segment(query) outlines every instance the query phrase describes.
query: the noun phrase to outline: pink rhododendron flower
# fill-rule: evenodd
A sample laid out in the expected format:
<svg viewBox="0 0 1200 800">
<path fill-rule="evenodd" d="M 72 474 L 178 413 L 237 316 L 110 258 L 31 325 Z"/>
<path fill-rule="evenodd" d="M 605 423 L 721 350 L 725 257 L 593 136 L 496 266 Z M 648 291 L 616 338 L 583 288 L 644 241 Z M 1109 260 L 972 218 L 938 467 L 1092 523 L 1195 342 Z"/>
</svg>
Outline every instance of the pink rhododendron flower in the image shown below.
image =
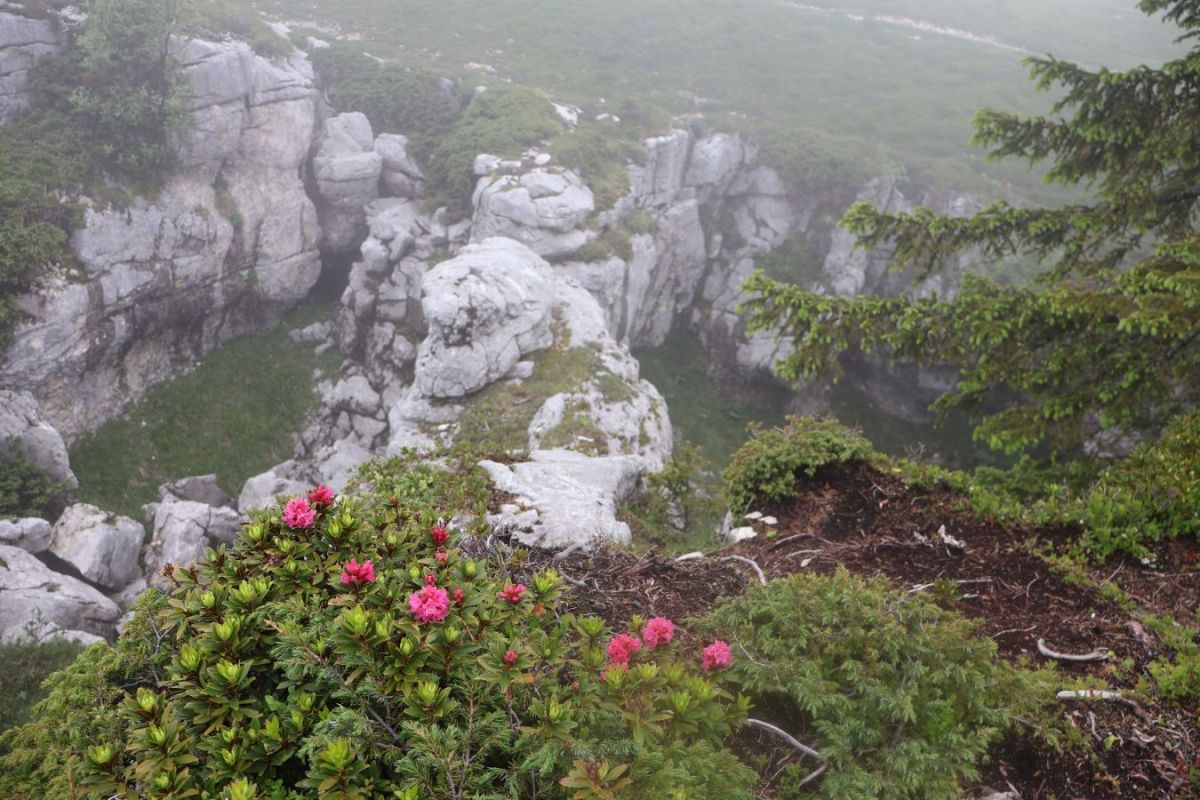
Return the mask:
<svg viewBox="0 0 1200 800">
<path fill-rule="evenodd" d="M 437 580 L 436 575 L 432 573 L 429 573 L 424 576 L 424 581 L 427 586 L 436 586 Z"/>
<path fill-rule="evenodd" d="M 715 669 L 723 669 L 729 667 L 732 661 L 732 654 L 730 646 L 722 640 L 716 640 L 702 650 L 701 668 L 705 673 Z"/>
<path fill-rule="evenodd" d="M 441 548 L 449 538 L 449 530 L 445 524 L 439 521 L 430 531 L 430 535 L 436 547 Z"/>
<path fill-rule="evenodd" d="M 649 620 L 642 629 L 642 638 L 646 646 L 651 649 L 661 646 L 667 646 L 672 640 L 675 629 L 670 619 L 662 617 L 656 617 Z"/>
<path fill-rule="evenodd" d="M 448 554 L 443 550 L 438 550 L 435 554 L 435 559 L 438 564 L 443 565 L 447 562 L 448 558 Z"/>
<path fill-rule="evenodd" d="M 356 586 L 365 583 L 373 583 L 376 579 L 375 571 L 371 560 L 365 560 L 361 565 L 353 557 L 344 567 L 341 577 L 341 583 L 347 585 L 352 585 Z"/>
<path fill-rule="evenodd" d="M 517 652 L 511 649 L 506 651 L 503 657 L 504 663 L 509 666 L 515 665 L 519 657 Z"/>
<path fill-rule="evenodd" d="M 456 587 L 453 592 L 453 596 L 454 602 L 456 606 L 462 606 L 465 598 L 464 592 L 460 587 Z"/>
<path fill-rule="evenodd" d="M 333 491 L 324 485 L 318 485 L 317 487 L 309 491 L 307 495 L 307 499 L 310 504 L 319 508 L 327 508 L 333 505 L 335 499 L 335 495 Z"/>
<path fill-rule="evenodd" d="M 512 584 L 506 583 L 503 590 L 499 592 L 498 596 L 502 599 L 514 604 L 520 603 L 524 592 L 527 590 L 525 584 Z"/>
<path fill-rule="evenodd" d="M 294 529 L 303 529 L 311 527 L 315 523 L 316 513 L 311 507 L 306 499 L 302 497 L 294 497 L 286 504 L 283 514 L 283 522 L 288 526 Z"/>
<path fill-rule="evenodd" d="M 409 599 L 410 609 L 417 621 L 424 623 L 443 621 L 449 610 L 449 597 L 445 590 L 431 585 L 427 585 L 417 592 L 410 594 Z"/>
<path fill-rule="evenodd" d="M 641 648 L 642 644 L 641 640 L 637 637 L 627 633 L 620 633 L 613 637 L 608 647 L 608 654 L 610 662 L 615 665 L 627 665 L 633 652 Z"/>
</svg>

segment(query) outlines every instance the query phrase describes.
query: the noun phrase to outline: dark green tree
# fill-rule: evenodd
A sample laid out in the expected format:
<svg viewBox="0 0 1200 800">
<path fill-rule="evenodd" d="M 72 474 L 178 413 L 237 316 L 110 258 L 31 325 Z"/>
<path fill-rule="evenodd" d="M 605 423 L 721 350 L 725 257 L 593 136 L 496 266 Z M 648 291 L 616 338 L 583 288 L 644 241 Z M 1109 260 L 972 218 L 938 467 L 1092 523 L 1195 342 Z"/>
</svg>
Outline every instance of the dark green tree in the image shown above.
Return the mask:
<svg viewBox="0 0 1200 800">
<path fill-rule="evenodd" d="M 977 435 L 995 447 L 1015 452 L 1040 444 L 1061 455 L 1075 452 L 1096 419 L 1107 426 L 1153 432 L 1199 404 L 1200 378 L 1200 238 L 1195 225 L 1200 195 L 1200 46 L 1193 46 L 1185 56 L 1157 67 L 1141 66 L 1125 71 L 1093 70 L 1049 56 L 1026 61 L 1039 90 L 1059 89 L 1062 97 L 1047 116 L 1028 118 L 989 109 L 977 114 L 975 139 L 996 158 L 1017 157 L 1048 166 L 1048 180 L 1091 189 L 1092 201 L 1052 208 L 1021 208 L 1001 201 L 968 218 L 949 218 L 924 209 L 891 215 L 866 204 L 853 205 L 841 222 L 866 248 L 893 244 L 893 267 L 925 275 L 966 251 L 990 260 L 1019 254 L 1041 259 L 1047 271 L 1034 286 L 1006 286 L 983 277 L 967 276 L 954 298 L 847 298 L 814 294 L 756 274 L 746 285 L 752 329 L 777 331 L 796 340 L 797 351 L 777 368 L 791 379 L 838 374 L 840 356 L 857 351 L 881 351 L 902 362 L 959 365 L 962 374 L 955 388 L 934 403 L 938 411 L 957 407 L 980 414 Z M 1141 0 L 1140 8 L 1182 28 L 1181 43 L 1200 39 L 1200 0 Z M 1003 392 L 1016 394 L 1000 411 L 982 409 Z"/>
</svg>

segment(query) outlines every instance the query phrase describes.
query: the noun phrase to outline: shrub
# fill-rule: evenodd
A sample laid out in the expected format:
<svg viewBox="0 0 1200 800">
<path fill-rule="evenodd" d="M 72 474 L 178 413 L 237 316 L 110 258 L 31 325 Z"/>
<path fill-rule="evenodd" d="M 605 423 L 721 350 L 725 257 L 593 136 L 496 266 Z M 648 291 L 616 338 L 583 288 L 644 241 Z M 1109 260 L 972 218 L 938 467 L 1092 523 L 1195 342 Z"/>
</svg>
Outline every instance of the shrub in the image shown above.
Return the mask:
<svg viewBox="0 0 1200 800">
<path fill-rule="evenodd" d="M 37 642 L 32 640 L 0 645 L 0 657 L 6 667 L 0 675 L 0 732 L 27 722 L 33 705 L 44 697 L 43 680 L 49 675 L 70 665 L 75 659 L 81 648 L 77 643 L 60 640 Z"/>
<path fill-rule="evenodd" d="M 627 164 L 631 158 L 630 145 L 593 128 L 576 128 L 555 138 L 550 148 L 559 164 L 577 173 L 593 192 L 598 210 L 610 209 L 621 197 L 631 191 Z"/>
<path fill-rule="evenodd" d="M 1181 536 L 1195 536 L 1200 530 L 1200 412 L 1193 412 L 1176 418 L 1160 438 L 1140 445 L 1129 455 L 1104 471 L 1082 501 L 1085 532 L 1082 543 L 1098 558 L 1104 558 L 1116 552 L 1127 552 L 1139 556 L 1148 556 L 1147 544 Z"/>
<path fill-rule="evenodd" d="M 490 153 L 500 156 L 518 155 L 522 149 L 554 136 L 562 130 L 562 126 L 549 102 L 534 91 L 520 87 L 498 87 L 475 95 L 450 134 L 443 138 L 431 155 L 427 174 L 431 204 L 447 206 L 461 213 L 467 210 L 475 181 L 473 170 L 474 160 L 479 153 Z"/>
<path fill-rule="evenodd" d="M 47 775 L 69 774 L 87 796 L 198 797 L 272 800 L 378 798 L 617 798 L 697 796 L 749 800 L 752 776 L 720 743 L 747 707 L 698 671 L 699 654 L 681 643 L 637 651 L 624 667 L 609 662 L 609 633 L 602 620 L 561 614 L 559 577 L 552 570 L 527 577 L 512 574 L 506 561 L 471 556 L 464 548 L 484 546 L 465 533 L 456 540 L 428 502 L 456 496 L 470 504 L 481 487 L 477 468 L 444 471 L 425 466 L 394 473 L 394 463 L 366 468 L 375 490 L 365 496 L 340 498 L 316 490 L 253 519 L 233 549 L 210 552 L 204 564 L 168 572 L 174 586 L 164 595 L 143 601 L 133 628 L 113 650 L 99 646 L 59 678 L 31 724 L 5 735 L 0 789 L 15 797 L 38 797 Z M 91 732 L 86 746 L 51 717 L 71 698 L 78 703 L 66 716 Z"/>
<path fill-rule="evenodd" d="M 309 55 L 328 90 L 332 101 L 338 111 L 359 111 L 367 116 L 376 132 L 398 132 L 410 137 L 419 152 L 424 156 L 431 149 L 436 139 L 446 134 L 453 126 L 461 110 L 460 102 L 454 93 L 444 92 L 435 73 L 393 64 L 382 64 L 348 43 L 333 43 L 330 47 L 315 50 Z"/>
<path fill-rule="evenodd" d="M 756 588 L 739 598 L 722 600 L 703 622 L 704 631 L 727 639 L 747 657 L 734 660 L 729 677 L 760 706 L 770 710 L 802 740 L 818 749 L 830 764 L 826 775 L 800 792 L 791 789 L 803 774 L 796 772 L 785 783 L 781 796 L 860 800 L 886 797 L 895 800 L 948 800 L 961 797 L 961 782 L 977 777 L 976 762 L 1010 720 L 1012 698 L 1026 696 L 1025 679 L 997 658 L 994 642 L 972 636 L 972 624 L 918 594 L 902 594 L 883 579 L 866 580 L 849 575 L 843 567 L 833 576 L 799 575 Z"/>
<path fill-rule="evenodd" d="M 1157 659 L 1149 665 L 1148 670 L 1155 684 L 1164 697 L 1174 702 L 1193 706 L 1200 702 L 1200 628 L 1181 625 L 1171 617 L 1151 617 L 1145 620 L 1148 626 L 1157 633 L 1172 652 L 1172 657 Z M 1200 610 L 1195 615 L 1200 624 Z"/>
<path fill-rule="evenodd" d="M 22 457 L 18 457 L 10 461 L 0 461 L 0 518 L 13 517 L 47 516 L 55 502 L 65 490 L 64 484 L 54 480 L 51 476 Z"/>
<path fill-rule="evenodd" d="M 732 511 L 739 513 L 745 511 L 755 499 L 777 501 L 796 495 L 796 483 L 801 475 L 812 477 L 817 469 L 828 464 L 872 459 L 873 451 L 868 441 L 834 420 L 803 417 L 790 417 L 785 426 L 766 429 L 756 422 L 748 426 L 753 437 L 735 453 L 723 475 L 727 497 Z"/>
</svg>

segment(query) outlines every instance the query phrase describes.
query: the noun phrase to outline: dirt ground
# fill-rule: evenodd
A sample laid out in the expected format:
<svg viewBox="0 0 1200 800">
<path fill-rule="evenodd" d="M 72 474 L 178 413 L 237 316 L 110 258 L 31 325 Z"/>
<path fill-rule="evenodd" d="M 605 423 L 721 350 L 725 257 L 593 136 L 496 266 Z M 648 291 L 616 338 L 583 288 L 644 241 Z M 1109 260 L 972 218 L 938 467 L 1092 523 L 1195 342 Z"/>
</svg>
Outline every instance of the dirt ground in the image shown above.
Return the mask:
<svg viewBox="0 0 1200 800">
<path fill-rule="evenodd" d="M 1014 529 L 981 521 L 965 510 L 950 491 L 912 489 L 864 464 L 825 468 L 804 481 L 797 499 L 756 509 L 778 521 L 772 529 L 759 524 L 759 536 L 694 560 L 678 561 L 657 553 L 640 555 L 617 549 L 572 554 L 554 565 L 583 588 L 573 594 L 576 606 L 622 627 L 634 613 L 668 616 L 679 621 L 704 614 L 719 596 L 735 595 L 759 580 L 752 566 L 727 556 L 749 558 L 771 579 L 802 571 L 831 574 L 840 564 L 862 576 L 884 575 L 911 591 L 929 591 L 944 605 L 978 621 L 980 634 L 992 637 L 1004 659 L 1040 664 L 1049 662 L 1037 649 L 1038 640 L 1059 653 L 1080 654 L 1106 648 L 1114 657 L 1107 662 L 1059 662 L 1058 671 L 1065 682 L 1090 674 L 1128 693 L 1153 659 L 1165 654 L 1164 645 L 1126 610 L 1056 572 L 1034 551 L 1065 542 L 1071 531 Z M 1128 701 L 1063 701 L 1060 711 L 1095 747 L 1054 751 L 1017 731 L 994 747 L 980 783 L 965 795 L 970 798 L 1016 789 L 1022 799 L 1103 800 L 1195 797 L 1189 774 L 1200 767 L 1200 738 L 1195 711 L 1140 696 Z M 1193 622 L 1200 595 L 1200 578 L 1194 543 L 1165 545 L 1154 563 L 1170 566 L 1159 570 L 1128 559 L 1091 569 L 1093 582 L 1113 581 L 1146 612 Z M 777 745 L 747 731 L 737 746 L 771 750 Z"/>
</svg>

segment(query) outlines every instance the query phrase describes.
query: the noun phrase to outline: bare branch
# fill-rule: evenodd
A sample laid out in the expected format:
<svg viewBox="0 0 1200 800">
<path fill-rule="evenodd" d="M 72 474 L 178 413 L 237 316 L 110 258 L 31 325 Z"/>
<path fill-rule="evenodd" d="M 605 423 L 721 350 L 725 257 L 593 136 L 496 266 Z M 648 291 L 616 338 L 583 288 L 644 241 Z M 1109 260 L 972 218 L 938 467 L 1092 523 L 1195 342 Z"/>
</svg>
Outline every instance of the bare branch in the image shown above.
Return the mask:
<svg viewBox="0 0 1200 800">
<path fill-rule="evenodd" d="M 1045 657 L 1063 661 L 1076 662 L 1086 662 L 1105 661 L 1111 659 L 1111 654 L 1105 651 L 1095 650 L 1091 652 L 1083 654 L 1069 654 L 1056 651 L 1047 646 L 1044 639 L 1039 638 L 1036 643 L 1038 651 Z"/>
</svg>

